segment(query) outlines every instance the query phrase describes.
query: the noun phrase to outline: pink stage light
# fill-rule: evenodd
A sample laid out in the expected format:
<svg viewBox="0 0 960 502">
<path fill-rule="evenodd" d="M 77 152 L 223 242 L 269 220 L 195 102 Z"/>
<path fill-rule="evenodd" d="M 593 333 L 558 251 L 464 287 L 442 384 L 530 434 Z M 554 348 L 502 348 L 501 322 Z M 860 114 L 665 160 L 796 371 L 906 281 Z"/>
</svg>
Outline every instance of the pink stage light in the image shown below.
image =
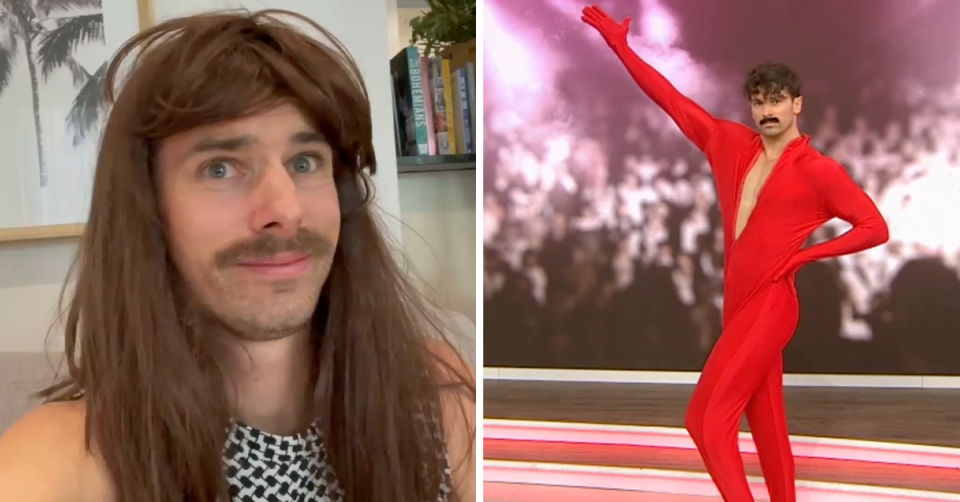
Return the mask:
<svg viewBox="0 0 960 502">
<path fill-rule="evenodd" d="M 517 440 L 522 441 L 540 441 L 695 449 L 692 440 L 683 428 L 624 426 L 600 424 L 484 420 L 483 439 Z M 960 478 L 960 449 L 896 443 L 813 437 L 791 436 L 791 444 L 795 456 L 803 457 L 928 467 L 957 469 Z M 741 433 L 739 441 L 741 451 L 745 453 L 756 453 L 756 447 L 749 433 Z"/>
<path fill-rule="evenodd" d="M 635 491 L 639 492 L 708 497 L 719 497 L 718 492 L 709 477 L 705 474 L 630 468 L 615 468 L 517 462 L 484 461 L 483 482 L 524 484 Z M 797 502 L 937 502 L 960 501 L 960 494 L 951 494 L 887 488 L 813 482 L 797 482 Z M 768 500 L 766 489 L 761 479 L 751 478 L 751 490 L 757 500 Z"/>
</svg>

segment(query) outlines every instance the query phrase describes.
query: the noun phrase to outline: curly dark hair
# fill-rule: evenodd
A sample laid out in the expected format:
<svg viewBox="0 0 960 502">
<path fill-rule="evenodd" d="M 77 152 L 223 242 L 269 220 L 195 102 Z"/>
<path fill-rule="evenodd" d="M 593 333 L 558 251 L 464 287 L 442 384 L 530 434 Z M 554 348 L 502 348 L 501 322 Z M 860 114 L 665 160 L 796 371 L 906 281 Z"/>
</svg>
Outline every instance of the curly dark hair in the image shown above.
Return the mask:
<svg viewBox="0 0 960 502">
<path fill-rule="evenodd" d="M 742 90 L 748 100 L 758 94 L 766 97 L 783 93 L 792 98 L 800 97 L 802 82 L 796 73 L 789 66 L 779 63 L 764 63 L 754 67 L 748 74 Z"/>
</svg>

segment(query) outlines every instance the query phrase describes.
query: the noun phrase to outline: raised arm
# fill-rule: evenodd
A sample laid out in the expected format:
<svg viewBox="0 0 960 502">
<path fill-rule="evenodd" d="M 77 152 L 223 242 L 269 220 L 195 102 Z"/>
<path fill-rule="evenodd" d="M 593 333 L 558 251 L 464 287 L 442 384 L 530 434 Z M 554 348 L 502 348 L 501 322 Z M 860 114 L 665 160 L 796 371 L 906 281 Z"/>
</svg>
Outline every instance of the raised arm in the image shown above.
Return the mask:
<svg viewBox="0 0 960 502">
<path fill-rule="evenodd" d="M 626 37 L 631 19 L 626 17 L 621 25 L 597 6 L 583 8 L 582 20 L 593 27 L 601 34 L 641 89 L 661 108 L 668 114 L 681 130 L 700 150 L 704 151 L 711 137 L 719 128 L 719 121 L 712 116 L 696 103 L 681 93 L 664 77 L 656 70 L 640 58 L 627 44 Z"/>
<path fill-rule="evenodd" d="M 803 263 L 855 253 L 886 243 L 890 239 L 887 225 L 872 199 L 856 184 L 840 164 L 830 159 L 823 159 L 817 169 L 812 170 L 811 177 L 819 198 L 820 209 L 825 218 L 839 218 L 851 224 L 853 228 L 838 237 L 802 250 L 799 255 Z"/>
</svg>

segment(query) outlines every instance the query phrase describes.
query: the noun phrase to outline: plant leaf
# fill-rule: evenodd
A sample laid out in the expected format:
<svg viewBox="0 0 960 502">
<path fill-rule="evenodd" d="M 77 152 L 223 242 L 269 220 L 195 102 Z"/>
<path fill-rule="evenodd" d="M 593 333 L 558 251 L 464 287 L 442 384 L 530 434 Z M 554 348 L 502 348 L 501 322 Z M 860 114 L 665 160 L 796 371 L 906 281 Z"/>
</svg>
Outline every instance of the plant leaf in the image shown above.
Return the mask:
<svg viewBox="0 0 960 502">
<path fill-rule="evenodd" d="M 411 45 L 423 45 L 425 55 L 430 56 L 436 55 L 440 50 L 452 44 L 468 41 L 476 38 L 476 0 L 426 0 L 431 10 L 411 20 L 410 25 L 412 30 Z"/>
<path fill-rule="evenodd" d="M 94 8 L 98 9 L 102 8 L 102 0 L 36 0 L 37 11 L 42 13 L 46 16 L 51 12 L 55 10 L 69 11 L 70 10 L 86 8 Z"/>
<path fill-rule="evenodd" d="M 52 72 L 62 66 L 69 66 L 73 74 L 75 86 L 79 84 L 78 79 L 76 61 L 70 62 L 71 56 L 79 45 L 95 41 L 104 42 L 103 14 L 94 14 L 74 17 L 59 21 L 57 27 L 43 35 L 37 52 L 37 56 L 43 78 L 46 80 Z"/>
<path fill-rule="evenodd" d="M 6 46 L 0 46 L 0 96 L 2 94 L 9 84 L 12 76 L 12 72 L 16 57 L 16 53 L 11 51 Z"/>
<path fill-rule="evenodd" d="M 86 82 L 77 94 L 66 120 L 68 129 L 74 133 L 73 146 L 79 145 L 97 122 L 100 117 L 100 113 L 105 107 L 106 99 L 104 89 L 104 78 L 109 61 L 105 61 L 92 76 Z"/>
</svg>

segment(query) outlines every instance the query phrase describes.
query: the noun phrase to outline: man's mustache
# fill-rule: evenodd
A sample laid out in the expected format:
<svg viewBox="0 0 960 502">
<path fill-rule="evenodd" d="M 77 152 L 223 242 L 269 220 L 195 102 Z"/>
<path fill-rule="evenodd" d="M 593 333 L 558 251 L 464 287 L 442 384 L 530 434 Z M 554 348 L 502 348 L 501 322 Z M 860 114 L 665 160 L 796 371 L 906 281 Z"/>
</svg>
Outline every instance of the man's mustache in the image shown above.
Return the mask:
<svg viewBox="0 0 960 502">
<path fill-rule="evenodd" d="M 244 260 L 264 258 L 269 258 L 281 253 L 294 252 L 308 254 L 315 257 L 329 255 L 334 252 L 335 246 L 329 239 L 317 233 L 301 228 L 293 239 L 283 239 L 271 234 L 262 234 L 248 241 L 239 242 L 217 253 L 214 258 L 217 267 L 222 268 L 235 265 Z"/>
<path fill-rule="evenodd" d="M 760 121 L 760 125 L 764 125 L 768 123 L 779 123 L 779 122 L 778 118 L 774 117 L 765 117 Z"/>
</svg>

